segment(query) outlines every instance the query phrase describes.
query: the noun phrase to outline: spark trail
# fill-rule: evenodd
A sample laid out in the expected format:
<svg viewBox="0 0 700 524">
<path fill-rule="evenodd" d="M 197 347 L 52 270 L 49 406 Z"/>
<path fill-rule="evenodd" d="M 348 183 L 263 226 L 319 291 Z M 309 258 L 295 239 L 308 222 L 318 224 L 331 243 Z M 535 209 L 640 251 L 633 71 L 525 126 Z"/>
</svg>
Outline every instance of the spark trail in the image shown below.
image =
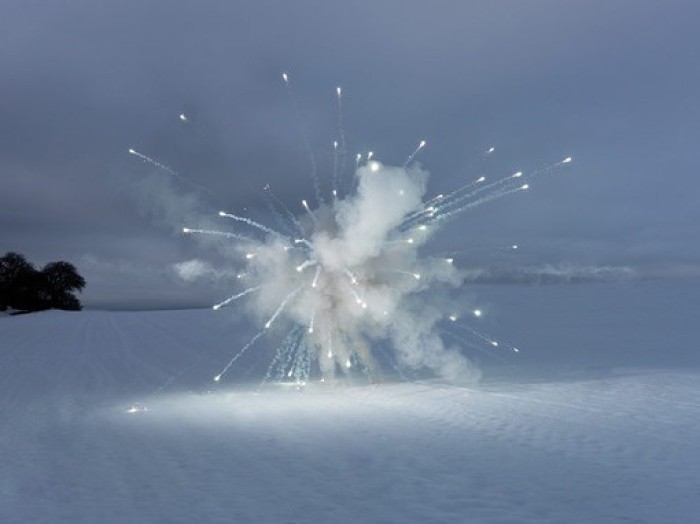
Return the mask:
<svg viewBox="0 0 700 524">
<path fill-rule="evenodd" d="M 128 149 L 128 153 L 138 158 L 144 162 L 153 166 L 176 178 L 190 186 L 196 189 L 207 193 L 214 196 L 212 192 L 207 188 L 194 182 L 185 176 L 175 170 L 164 164 L 132 148 Z M 180 119 L 186 122 L 190 122 L 186 118 L 184 114 L 180 115 Z"/>
<path fill-rule="evenodd" d="M 309 159 L 310 167 L 310 175 L 313 185 L 316 201 L 320 204 L 322 201 L 316 158 L 310 143 L 305 123 L 303 119 L 291 86 L 289 75 L 283 72 L 282 76 L 287 92 L 290 101 L 294 109 L 295 116 L 297 120 L 300 133 L 302 139 Z"/>
</svg>

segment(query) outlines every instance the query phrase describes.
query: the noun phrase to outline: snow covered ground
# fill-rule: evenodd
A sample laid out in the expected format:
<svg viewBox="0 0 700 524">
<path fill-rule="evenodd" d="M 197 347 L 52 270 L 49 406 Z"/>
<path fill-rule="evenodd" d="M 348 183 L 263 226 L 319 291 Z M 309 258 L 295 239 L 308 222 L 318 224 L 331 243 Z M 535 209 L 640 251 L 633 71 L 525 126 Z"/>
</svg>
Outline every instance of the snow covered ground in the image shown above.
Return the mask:
<svg viewBox="0 0 700 524">
<path fill-rule="evenodd" d="M 46 313 L 0 318 L 0 523 L 304 522 L 479 522 L 686 523 L 700 520 L 700 326 L 697 321 L 700 281 L 660 281 L 533 287 L 483 287 L 476 290 L 478 303 L 489 313 L 480 328 L 521 347 L 521 354 L 496 353 L 502 360 L 477 352 L 484 378 L 478 387 L 462 388 L 430 380 L 359 385 L 312 385 L 301 391 L 286 387 L 256 388 L 268 358 L 262 349 L 257 360 L 241 366 L 214 390 L 211 378 L 243 340 L 234 310 L 211 311 Z M 128 413 L 134 403 L 147 410 Z"/>
</svg>

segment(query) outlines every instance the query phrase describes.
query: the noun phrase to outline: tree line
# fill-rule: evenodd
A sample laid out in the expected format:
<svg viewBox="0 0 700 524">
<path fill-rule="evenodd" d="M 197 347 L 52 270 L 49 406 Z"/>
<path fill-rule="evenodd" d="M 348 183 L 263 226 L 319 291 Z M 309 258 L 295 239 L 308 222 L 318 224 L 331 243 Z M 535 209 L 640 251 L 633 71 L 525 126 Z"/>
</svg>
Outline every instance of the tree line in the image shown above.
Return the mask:
<svg viewBox="0 0 700 524">
<path fill-rule="evenodd" d="M 83 308 L 75 293 L 82 291 L 86 283 L 73 264 L 63 261 L 51 262 L 45 265 L 41 270 L 37 270 L 23 255 L 13 252 L 7 252 L 0 260 L 0 311 L 13 310 L 29 312 L 51 309 L 72 310 L 79 310 Z"/>
</svg>

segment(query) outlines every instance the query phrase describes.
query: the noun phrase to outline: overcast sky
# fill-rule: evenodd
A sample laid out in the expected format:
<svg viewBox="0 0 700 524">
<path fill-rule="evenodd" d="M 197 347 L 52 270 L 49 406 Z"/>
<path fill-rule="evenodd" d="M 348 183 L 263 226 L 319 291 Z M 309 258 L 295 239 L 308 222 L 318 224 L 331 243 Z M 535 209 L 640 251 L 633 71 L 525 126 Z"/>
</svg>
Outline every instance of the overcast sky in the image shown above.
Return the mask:
<svg viewBox="0 0 700 524">
<path fill-rule="evenodd" d="M 19 251 L 37 265 L 61 258 L 75 263 L 88 282 L 82 301 L 89 307 L 127 308 L 201 305 L 227 295 L 227 282 L 181 282 L 173 267 L 194 258 L 225 268 L 216 251 L 179 233 L 183 225 L 204 224 L 221 209 L 264 216 L 259 190 L 267 182 L 291 206 L 313 195 L 304 143 L 280 74 L 287 71 L 322 173 L 330 173 L 336 121 L 335 88 L 342 85 L 349 153 L 373 150 L 382 161 L 401 165 L 422 138 L 429 141 L 419 160 L 431 174 L 430 193 L 444 192 L 480 175 L 495 176 L 536 168 L 572 155 L 575 163 L 553 176 L 538 179 L 531 191 L 486 205 L 445 229 L 434 248 L 461 250 L 463 265 L 517 267 L 551 265 L 573 267 L 626 266 L 648 275 L 685 276 L 700 273 L 700 181 L 697 152 L 700 135 L 700 4 L 694 1 L 380 1 L 120 2 L 16 0 L 0 5 L 0 252 Z M 189 182 L 153 168 L 127 153 L 130 146 L 170 166 Z M 523 246 L 518 254 L 499 253 L 499 248 L 515 243 Z M 498 153 L 485 164 L 479 156 L 492 145 Z"/>
</svg>

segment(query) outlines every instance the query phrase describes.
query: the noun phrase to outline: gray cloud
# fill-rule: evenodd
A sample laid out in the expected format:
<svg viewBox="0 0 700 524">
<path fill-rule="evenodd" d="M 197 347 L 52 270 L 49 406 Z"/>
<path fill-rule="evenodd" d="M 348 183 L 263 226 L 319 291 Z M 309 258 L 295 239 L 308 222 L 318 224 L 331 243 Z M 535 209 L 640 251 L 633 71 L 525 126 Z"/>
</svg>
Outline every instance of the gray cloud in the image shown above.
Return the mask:
<svg viewBox="0 0 700 524">
<path fill-rule="evenodd" d="M 696 175 L 700 70 L 695 54 L 700 42 L 694 23 L 700 9 L 694 2 L 536 3 L 508 2 L 262 2 L 249 3 L 75 2 L 10 2 L 0 8 L 0 188 L 0 251 L 18 250 L 38 264 L 61 257 L 78 262 L 89 255 L 105 260 L 125 260 L 156 273 L 184 260 L 207 257 L 214 267 L 227 267 L 225 252 L 213 252 L 177 232 L 184 222 L 208 223 L 220 208 L 253 215 L 271 222 L 259 191 L 267 182 L 290 207 L 312 194 L 304 145 L 279 75 L 288 70 L 327 191 L 336 116 L 333 89 L 343 85 L 346 132 L 351 153 L 373 149 L 384 162 L 401 164 L 422 137 L 429 141 L 419 159 L 431 173 L 429 192 L 444 192 L 479 174 L 495 176 L 519 169 L 531 170 L 570 154 L 576 159 L 569 171 L 538 180 L 530 193 L 493 203 L 452 224 L 435 244 L 437 250 L 468 250 L 464 265 L 508 264 L 480 251 L 480 246 L 524 244 L 515 262 L 526 268 L 553 265 L 654 267 L 657 275 L 678 275 L 674 268 L 699 265 L 700 184 Z M 84 302 L 110 307 L 200 305 L 216 295 L 214 288 L 203 291 L 164 276 L 125 295 L 135 275 L 92 267 Z M 154 170 L 126 153 L 132 146 L 214 193 L 192 191 L 192 185 Z M 498 154 L 488 163 L 479 162 L 479 153 L 494 144 Z M 177 118 L 183 111 L 191 118 L 187 125 Z"/>
<path fill-rule="evenodd" d="M 635 269 L 625 266 L 583 266 L 572 264 L 547 264 L 539 266 L 525 266 L 514 268 L 493 267 L 479 268 L 472 268 L 465 271 L 468 281 L 474 283 L 517 284 L 561 284 L 628 280 L 635 279 L 641 276 Z"/>
</svg>

